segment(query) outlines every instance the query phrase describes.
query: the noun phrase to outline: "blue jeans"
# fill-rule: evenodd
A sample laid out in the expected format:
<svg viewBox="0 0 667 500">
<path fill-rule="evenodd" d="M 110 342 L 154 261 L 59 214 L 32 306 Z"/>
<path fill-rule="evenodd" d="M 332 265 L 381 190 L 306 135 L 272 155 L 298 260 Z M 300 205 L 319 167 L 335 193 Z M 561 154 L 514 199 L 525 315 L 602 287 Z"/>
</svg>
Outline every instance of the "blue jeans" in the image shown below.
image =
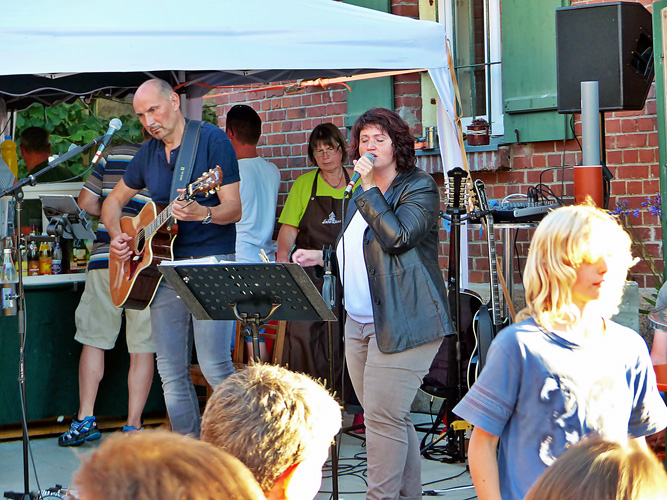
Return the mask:
<svg viewBox="0 0 667 500">
<path fill-rule="evenodd" d="M 203 374 L 213 388 L 234 372 L 230 349 L 235 323 L 231 321 L 202 321 L 195 319 L 171 286 L 163 279 L 158 288 L 150 307 L 153 338 L 156 347 L 157 365 L 162 382 L 165 401 L 173 431 L 184 434 L 200 435 L 200 416 L 199 403 L 190 375 L 193 341 L 196 347 L 198 361 Z"/>
</svg>

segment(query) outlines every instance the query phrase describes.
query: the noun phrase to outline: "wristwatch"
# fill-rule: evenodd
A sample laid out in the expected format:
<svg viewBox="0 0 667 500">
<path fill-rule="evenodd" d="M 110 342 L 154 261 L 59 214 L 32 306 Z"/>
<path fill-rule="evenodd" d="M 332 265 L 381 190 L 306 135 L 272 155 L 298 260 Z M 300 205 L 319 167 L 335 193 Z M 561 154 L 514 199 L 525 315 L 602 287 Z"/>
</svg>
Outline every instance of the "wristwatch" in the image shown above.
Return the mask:
<svg viewBox="0 0 667 500">
<path fill-rule="evenodd" d="M 212 215 L 211 210 L 209 207 L 206 207 L 208 212 L 204 219 L 200 222 L 203 224 L 208 224 L 210 223 L 212 219 Z"/>
</svg>

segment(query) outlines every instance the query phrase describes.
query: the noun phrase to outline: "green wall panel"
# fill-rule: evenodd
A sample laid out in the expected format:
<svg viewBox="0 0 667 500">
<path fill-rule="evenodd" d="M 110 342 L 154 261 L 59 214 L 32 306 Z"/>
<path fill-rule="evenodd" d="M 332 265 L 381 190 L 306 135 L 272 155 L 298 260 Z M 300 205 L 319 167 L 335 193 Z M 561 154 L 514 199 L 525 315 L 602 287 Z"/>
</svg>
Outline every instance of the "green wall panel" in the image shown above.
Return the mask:
<svg viewBox="0 0 667 500">
<path fill-rule="evenodd" d="M 572 136 L 567 124 L 570 115 L 557 114 L 556 107 L 557 77 L 556 58 L 555 15 L 556 8 L 569 5 L 569 0 L 502 0 L 502 46 L 504 129 L 506 142 L 532 142 L 561 139 Z"/>
<path fill-rule="evenodd" d="M 374 107 L 382 107 L 394 110 L 394 102 L 393 81 L 393 77 L 383 77 L 367 80 L 363 80 L 355 82 L 349 82 L 350 92 L 347 92 L 347 112 L 345 124 L 346 128 L 351 128 L 358 117 L 367 110 Z M 343 0 L 344 3 L 389 13 L 391 12 L 391 0 Z M 368 61 L 372 60 L 371 56 Z"/>
<path fill-rule="evenodd" d="M 666 106 L 665 91 L 666 87 L 665 82 L 665 70 L 664 59 L 665 55 L 663 50 L 664 36 L 662 29 L 662 11 L 667 8 L 667 0 L 660 0 L 653 3 L 653 36 L 657 114 L 658 134 L 660 185 L 660 190 L 662 201 L 662 210 L 663 214 L 667 213 L 667 150 L 666 137 L 667 133 L 666 118 L 667 113 Z M 662 216 L 663 260 L 667 262 L 667 217 Z"/>
</svg>

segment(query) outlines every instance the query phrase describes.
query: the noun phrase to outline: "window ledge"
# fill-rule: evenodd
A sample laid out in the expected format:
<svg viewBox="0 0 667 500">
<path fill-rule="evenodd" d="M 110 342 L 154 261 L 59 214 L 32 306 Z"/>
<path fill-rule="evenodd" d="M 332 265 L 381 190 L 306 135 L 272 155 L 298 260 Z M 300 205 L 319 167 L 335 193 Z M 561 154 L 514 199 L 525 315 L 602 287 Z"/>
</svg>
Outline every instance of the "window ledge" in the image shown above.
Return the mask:
<svg viewBox="0 0 667 500">
<path fill-rule="evenodd" d="M 439 148 L 436 148 L 432 149 L 423 149 L 415 150 L 415 156 L 431 156 L 435 155 L 439 156 L 440 154 L 440 150 Z"/>
<path fill-rule="evenodd" d="M 503 136 L 490 137 L 490 144 L 482 146 L 466 146 L 466 153 L 471 171 L 504 171 L 510 169 L 509 152 L 509 147 L 504 142 Z M 436 173 L 443 172 L 442 162 L 440 156 L 440 150 L 436 148 L 428 150 L 419 150 L 415 151 L 417 162 L 417 166 L 428 173 Z"/>
<path fill-rule="evenodd" d="M 501 146 L 505 145 L 504 136 L 491 136 L 490 140 L 488 145 L 473 146 L 468 145 L 466 140 L 465 145 L 465 149 L 467 153 L 485 152 L 494 151 L 498 151 Z"/>
</svg>

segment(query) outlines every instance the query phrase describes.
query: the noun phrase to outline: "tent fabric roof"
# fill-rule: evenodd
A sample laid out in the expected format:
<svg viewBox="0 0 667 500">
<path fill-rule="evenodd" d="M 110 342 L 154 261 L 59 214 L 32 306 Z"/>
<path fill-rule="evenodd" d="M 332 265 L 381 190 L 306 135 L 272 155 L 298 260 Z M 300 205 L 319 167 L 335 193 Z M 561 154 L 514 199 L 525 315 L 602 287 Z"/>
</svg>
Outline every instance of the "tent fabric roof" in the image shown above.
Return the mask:
<svg viewBox="0 0 667 500">
<path fill-rule="evenodd" d="M 226 85 L 352 75 L 384 70 L 446 67 L 445 32 L 441 24 L 392 15 L 328 0 L 199 0 L 186 6 L 180 1 L 117 0 L 102 14 L 94 12 L 78 0 L 63 0 L 57 3 L 38 0 L 13 4 L 3 12 L 3 28 L 0 32 L 0 46 L 3 50 L 0 72 L 0 92 L 11 107 L 17 96 L 36 93 L 37 89 L 44 88 L 49 101 L 60 91 L 78 95 L 105 88 L 113 95 L 135 86 L 156 74 L 175 83 L 194 81 L 216 85 Z"/>
<path fill-rule="evenodd" d="M 192 82 L 223 85 L 334 77 L 388 70 L 428 69 L 440 97 L 438 105 L 438 127 L 443 165 L 450 167 L 461 164 L 461 153 L 456 134 L 456 121 L 453 86 L 448 71 L 445 28 L 443 24 L 398 16 L 328 0 L 199 0 L 186 4 L 178 0 L 116 0 L 110 4 L 72 0 L 33 0 L 14 3 L 3 11 L 3 28 L 0 32 L 0 94 L 9 109 L 20 109 L 35 101 L 50 104 L 94 93 L 117 97 L 129 93 L 148 78 L 160 77 L 175 85 L 190 82 L 185 88 L 187 97 L 199 97 L 209 90 Z"/>
</svg>

